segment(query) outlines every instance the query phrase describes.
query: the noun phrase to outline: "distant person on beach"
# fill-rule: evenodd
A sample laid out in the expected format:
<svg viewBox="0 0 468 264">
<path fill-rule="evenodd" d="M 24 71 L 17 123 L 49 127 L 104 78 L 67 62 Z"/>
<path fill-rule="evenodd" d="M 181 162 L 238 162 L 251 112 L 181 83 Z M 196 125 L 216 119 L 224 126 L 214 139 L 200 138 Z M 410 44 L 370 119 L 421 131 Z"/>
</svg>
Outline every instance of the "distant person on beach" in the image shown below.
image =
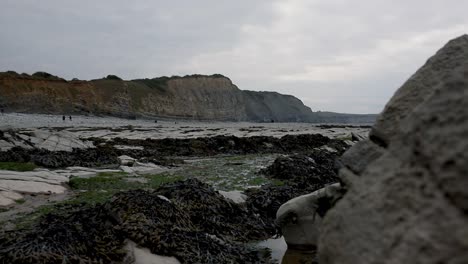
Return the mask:
<svg viewBox="0 0 468 264">
<path fill-rule="evenodd" d="M 62 117 L 63 122 L 64 121 L 65 121 L 66 118 L 64 114 Z"/>
<path fill-rule="evenodd" d="M 4 109 L 2 107 L 0 110 L 1 111 L 1 115 L 4 115 Z"/>
<path fill-rule="evenodd" d="M 69 120 L 72 121 L 72 117 L 70 116 L 69 115 Z"/>
</svg>

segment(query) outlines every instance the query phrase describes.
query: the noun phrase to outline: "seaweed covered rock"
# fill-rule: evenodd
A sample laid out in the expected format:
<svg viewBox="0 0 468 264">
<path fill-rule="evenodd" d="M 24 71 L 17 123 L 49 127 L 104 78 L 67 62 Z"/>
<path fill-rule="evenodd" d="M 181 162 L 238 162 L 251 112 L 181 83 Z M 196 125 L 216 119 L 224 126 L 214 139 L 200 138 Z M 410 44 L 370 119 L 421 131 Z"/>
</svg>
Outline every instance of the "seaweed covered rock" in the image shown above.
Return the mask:
<svg viewBox="0 0 468 264">
<path fill-rule="evenodd" d="M 271 231 L 263 224 L 262 220 L 242 206 L 226 200 L 209 186 L 196 180 L 187 180 L 166 185 L 154 191 L 135 190 L 118 193 L 109 202 L 90 208 L 78 206 L 74 209 L 67 208 L 61 213 L 50 213 L 44 216 L 31 229 L 15 231 L 0 236 L 0 263 L 120 263 L 125 256 L 124 243 L 128 239 L 158 255 L 173 256 L 183 263 L 269 263 L 269 257 L 256 250 L 248 248 L 243 242 L 255 239 L 263 239 L 271 236 Z"/>
<path fill-rule="evenodd" d="M 227 237 L 239 241 L 260 240 L 269 238 L 274 233 L 275 229 L 268 229 L 268 226 L 264 224 L 262 220 L 253 214 L 242 204 L 237 204 L 231 200 L 224 197 L 210 186 L 196 179 L 189 179 L 189 180 L 166 184 L 155 191 L 160 194 L 176 202 L 184 211 L 189 213 L 192 223 L 196 225 L 199 230 L 221 237 Z"/>
<path fill-rule="evenodd" d="M 305 135 L 289 135 L 279 138 L 261 136 L 249 137 L 221 136 L 190 139 L 175 139 L 171 138 L 161 139 L 127 139 L 117 138 L 105 143 L 100 139 L 92 139 L 98 148 L 90 148 L 74 149 L 70 151 L 51 151 L 46 149 L 14 147 L 6 151 L 0 151 L 0 161 L 15 162 L 33 162 L 38 165 L 49 168 L 59 168 L 73 166 L 93 167 L 115 165 L 119 164 L 117 156 L 127 155 L 140 160 L 152 162 L 161 165 L 173 165 L 179 162 L 169 158 L 175 156 L 208 156 L 222 154 L 236 154 L 273 153 L 307 152 L 319 147 L 330 145 L 337 149 L 342 149 L 346 146 L 342 142 L 317 134 L 307 134 Z M 115 145 L 140 146 L 144 149 L 116 149 Z"/>
<path fill-rule="evenodd" d="M 247 206 L 263 218 L 266 223 L 273 223 L 276 217 L 277 211 L 282 204 L 295 197 L 316 191 L 328 185 L 339 181 L 335 169 L 335 164 L 337 157 L 337 153 L 333 153 L 326 150 L 316 149 L 307 154 L 297 154 L 278 158 L 268 167 L 258 172 L 273 178 L 282 180 L 286 184 L 283 186 L 278 186 L 270 184 L 264 185 L 260 188 L 256 189 L 249 189 L 245 192 L 248 197 L 246 201 Z"/>
<path fill-rule="evenodd" d="M 164 186 L 162 192 L 133 191 L 117 194 L 107 206 L 118 219 L 120 232 L 139 245 L 148 248 L 154 253 L 160 255 L 173 256 L 183 263 L 266 263 L 268 259 L 263 259 L 258 253 L 247 248 L 239 242 L 248 239 L 258 238 L 258 234 L 252 234 L 248 228 L 255 229 L 263 230 L 259 220 L 255 226 L 251 220 L 254 216 L 216 195 L 195 179 L 187 182 L 180 182 L 170 186 Z M 178 194 L 168 199 L 164 194 L 169 194 L 171 190 Z M 231 210 L 218 211 L 227 205 L 233 206 Z M 193 199 L 189 199 L 191 194 L 195 195 Z M 179 185 L 182 191 L 178 191 Z"/>
<path fill-rule="evenodd" d="M 37 165 L 49 168 L 60 168 L 72 166 L 93 167 L 108 165 L 119 165 L 118 154 L 114 148 L 104 147 L 85 149 L 74 149 L 70 152 L 64 151 L 51 151 L 44 149 L 27 149 L 19 147 L 13 147 L 15 148 L 0 152 L 0 161 L 11 162 L 32 162 Z"/>
<path fill-rule="evenodd" d="M 305 194 L 309 192 L 307 189 L 299 188 L 296 186 L 278 186 L 270 184 L 266 184 L 258 188 L 252 188 L 245 191 L 247 198 L 245 203 L 248 208 L 253 212 L 263 219 L 264 222 L 269 225 L 269 229 L 276 229 L 275 223 L 276 213 L 277 211 L 282 204 L 295 197 L 301 195 Z"/>
<path fill-rule="evenodd" d="M 50 213 L 46 215 L 30 230 L 25 230 L 9 232 L 0 237 L 0 263 L 22 263 L 26 264 L 45 263 L 57 264 L 66 263 L 112 263 L 123 258 L 126 254 L 121 249 L 123 245 L 123 237 L 119 236 L 115 229 L 112 217 L 108 211 L 101 207 L 94 208 L 64 208 L 68 213 L 64 214 Z"/>
<path fill-rule="evenodd" d="M 335 161 L 338 157 L 337 154 L 324 150 L 315 150 L 308 154 L 298 154 L 287 156 L 278 157 L 273 163 L 273 164 L 258 172 L 272 178 L 289 181 L 292 184 L 299 184 L 306 185 L 303 187 L 312 187 L 313 189 L 317 189 L 321 188 L 325 185 L 333 182 L 337 182 L 338 178 L 335 172 Z"/>
<path fill-rule="evenodd" d="M 114 145 L 122 145 L 141 146 L 147 149 L 156 150 L 161 156 L 202 156 L 222 154 L 242 154 L 265 153 L 283 153 L 311 151 L 315 148 L 323 146 L 332 142 L 331 138 L 318 134 L 304 134 L 302 135 L 287 135 L 280 138 L 261 136 L 245 137 L 227 136 L 220 136 L 199 138 L 179 139 L 170 138 L 162 139 L 131 139 L 115 138 L 107 144 Z"/>
</svg>

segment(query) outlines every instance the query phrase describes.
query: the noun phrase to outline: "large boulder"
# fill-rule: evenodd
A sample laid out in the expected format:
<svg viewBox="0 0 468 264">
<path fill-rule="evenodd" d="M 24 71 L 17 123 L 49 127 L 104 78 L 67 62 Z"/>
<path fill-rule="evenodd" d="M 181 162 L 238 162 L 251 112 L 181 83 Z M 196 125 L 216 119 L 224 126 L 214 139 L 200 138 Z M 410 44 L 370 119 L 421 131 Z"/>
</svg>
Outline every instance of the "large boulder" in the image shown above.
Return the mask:
<svg viewBox="0 0 468 264">
<path fill-rule="evenodd" d="M 468 85 L 468 34 L 451 41 L 434 56 L 396 92 L 378 119 L 370 135 L 370 139 L 354 146 L 343 156 L 342 163 L 344 167 L 339 174 L 347 190 L 344 196 L 323 218 L 319 244 L 319 260 L 321 264 L 336 263 L 468 263 Z"/>
</svg>

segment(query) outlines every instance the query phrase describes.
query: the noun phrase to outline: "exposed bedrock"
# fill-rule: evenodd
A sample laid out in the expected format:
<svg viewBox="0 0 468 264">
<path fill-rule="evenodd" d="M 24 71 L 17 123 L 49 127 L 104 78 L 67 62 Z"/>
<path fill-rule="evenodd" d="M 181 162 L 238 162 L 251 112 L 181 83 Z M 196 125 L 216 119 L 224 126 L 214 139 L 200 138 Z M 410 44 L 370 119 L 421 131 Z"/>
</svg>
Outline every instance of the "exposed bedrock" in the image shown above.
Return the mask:
<svg viewBox="0 0 468 264">
<path fill-rule="evenodd" d="M 468 263 L 468 86 L 468 34 L 451 41 L 440 50 L 399 89 L 384 109 L 370 135 L 370 139 L 356 144 L 342 158 L 343 167 L 339 175 L 345 185 L 347 192 L 325 216 L 322 223 L 319 244 L 319 260 L 321 264 L 338 263 Z"/>
</svg>

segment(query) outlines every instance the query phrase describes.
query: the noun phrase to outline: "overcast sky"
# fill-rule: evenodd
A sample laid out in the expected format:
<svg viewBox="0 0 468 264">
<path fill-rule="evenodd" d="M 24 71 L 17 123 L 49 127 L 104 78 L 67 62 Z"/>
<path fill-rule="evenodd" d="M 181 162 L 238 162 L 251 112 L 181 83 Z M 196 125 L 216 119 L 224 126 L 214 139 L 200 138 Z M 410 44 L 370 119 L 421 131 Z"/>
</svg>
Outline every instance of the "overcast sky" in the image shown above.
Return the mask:
<svg viewBox="0 0 468 264">
<path fill-rule="evenodd" d="M 128 79 L 176 75 L 220 73 L 229 77 L 240 89 L 274 91 L 295 95 L 315 111 L 320 110 L 354 113 L 378 113 L 398 87 L 432 55 L 449 40 L 468 32 L 468 1 L 456 0 L 273 0 L 174 0 L 170 1 L 142 0 L 0 0 L 0 71 L 12 70 L 29 73 L 44 71 L 66 78 L 93 79 L 112 74 Z"/>
</svg>

